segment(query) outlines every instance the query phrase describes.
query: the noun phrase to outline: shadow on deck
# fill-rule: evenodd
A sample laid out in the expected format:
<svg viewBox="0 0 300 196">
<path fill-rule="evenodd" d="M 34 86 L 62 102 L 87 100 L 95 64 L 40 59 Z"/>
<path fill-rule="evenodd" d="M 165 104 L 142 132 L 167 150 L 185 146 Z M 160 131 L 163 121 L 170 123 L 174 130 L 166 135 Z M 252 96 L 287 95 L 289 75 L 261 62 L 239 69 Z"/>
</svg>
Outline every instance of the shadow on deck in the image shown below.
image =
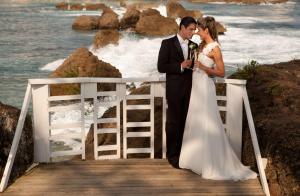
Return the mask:
<svg viewBox="0 0 300 196">
<path fill-rule="evenodd" d="M 14 183 L 1 195 L 144 195 L 236 195 L 264 195 L 262 188 L 258 179 L 245 181 L 241 182 L 204 180 L 199 176 L 187 170 L 174 169 L 168 164 L 166 160 L 156 159 L 120 159 L 118 160 L 92 161 L 72 161 L 57 163 L 41 164 L 25 175 L 20 178 Z"/>
</svg>

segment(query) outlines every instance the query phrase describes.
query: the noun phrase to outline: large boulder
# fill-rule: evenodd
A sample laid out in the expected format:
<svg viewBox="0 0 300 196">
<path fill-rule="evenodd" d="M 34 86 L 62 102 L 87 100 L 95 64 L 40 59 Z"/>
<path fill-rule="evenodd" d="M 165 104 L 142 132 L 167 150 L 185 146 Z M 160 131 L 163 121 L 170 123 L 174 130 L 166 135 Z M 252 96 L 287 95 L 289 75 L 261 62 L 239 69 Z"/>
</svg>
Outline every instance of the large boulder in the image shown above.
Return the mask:
<svg viewBox="0 0 300 196">
<path fill-rule="evenodd" d="M 137 9 L 129 7 L 124 15 L 120 22 L 120 28 L 124 29 L 129 28 L 134 28 L 140 17 L 140 13 L 141 14 Z"/>
<path fill-rule="evenodd" d="M 150 8 L 147 9 L 142 11 L 141 15 L 139 16 L 142 17 L 154 15 L 160 15 L 160 12 L 158 10 Z"/>
<path fill-rule="evenodd" d="M 119 27 L 119 21 L 118 16 L 111 8 L 107 8 L 105 9 L 104 9 L 102 14 L 99 19 L 98 23 L 99 29 L 118 29 Z"/>
<path fill-rule="evenodd" d="M 98 18 L 97 16 L 93 16 L 81 15 L 82 16 L 78 16 L 75 20 L 72 26 L 73 29 L 78 30 L 93 30 L 98 28 Z"/>
<path fill-rule="evenodd" d="M 139 34 L 149 36 L 164 36 L 171 35 L 176 33 L 178 29 L 178 26 L 175 20 L 171 18 L 166 17 L 159 15 L 151 15 L 149 16 L 141 17 L 137 24 L 136 23 L 136 27 L 135 31 Z"/>
<path fill-rule="evenodd" d="M 94 48 L 100 48 L 105 46 L 109 44 L 117 44 L 120 38 L 121 34 L 116 30 L 102 30 L 98 32 L 97 32 L 95 36 L 93 46 L 94 44 Z"/>
<path fill-rule="evenodd" d="M 11 147 L 20 113 L 19 109 L 12 106 L 6 105 L 0 102 L 0 179 L 1 179 Z M 24 174 L 26 170 L 30 167 L 33 162 L 34 151 L 33 146 L 34 148 L 33 141 L 33 130 L 32 125 L 31 116 L 27 115 L 25 121 L 23 129 L 19 143 L 17 152 L 9 180 L 9 183 L 13 182 L 19 177 Z"/>
<path fill-rule="evenodd" d="M 79 48 L 65 60 L 63 64 L 58 67 L 55 71 L 51 73 L 50 77 L 58 78 L 69 77 L 101 77 L 122 78 L 121 73 L 115 67 L 110 64 L 103 61 L 99 60 L 97 56 L 95 56 L 86 48 Z M 79 94 L 80 90 L 79 84 L 64 84 L 62 85 L 51 85 L 50 92 L 52 96 L 59 95 L 66 95 Z M 103 84 L 98 86 L 98 91 L 103 90 L 111 90 L 115 88 L 113 84 Z"/>
<path fill-rule="evenodd" d="M 108 7 L 104 4 L 102 3 L 98 3 L 92 4 L 93 3 L 88 3 L 83 6 L 87 9 L 85 10 L 103 10 L 107 8 Z"/>
<path fill-rule="evenodd" d="M 223 35 L 227 30 L 220 22 L 216 22 L 216 26 L 218 33 L 219 34 Z"/>
<path fill-rule="evenodd" d="M 269 184 L 271 195 L 275 196 L 284 195 L 299 195 L 300 191 L 300 186 L 299 182 L 300 176 L 300 158 L 299 154 L 300 150 L 300 134 L 299 130 L 300 124 L 300 60 L 294 60 L 289 62 L 270 65 L 261 65 L 255 66 L 254 61 L 243 69 L 232 75 L 230 78 L 247 79 L 247 89 L 255 126 L 262 157 L 268 158 L 268 162 L 266 170 L 266 176 Z M 256 167 L 256 163 L 249 131 L 247 123 L 244 123 L 243 144 L 243 160 L 246 165 Z M 245 114 L 243 121 L 247 122 Z"/>
<path fill-rule="evenodd" d="M 190 16 L 194 18 L 199 18 L 203 16 L 202 12 L 199 10 L 187 10 L 176 0 L 169 0 L 167 3 L 166 7 L 167 11 L 167 16 L 175 19 L 179 17 L 180 18 L 187 17 L 185 16 Z"/>
<path fill-rule="evenodd" d="M 178 4 L 177 0 L 169 0 L 166 5 L 167 15 L 168 17 L 175 18 L 175 19 L 178 18 L 180 13 L 185 12 L 185 8 L 179 3 Z"/>
</svg>

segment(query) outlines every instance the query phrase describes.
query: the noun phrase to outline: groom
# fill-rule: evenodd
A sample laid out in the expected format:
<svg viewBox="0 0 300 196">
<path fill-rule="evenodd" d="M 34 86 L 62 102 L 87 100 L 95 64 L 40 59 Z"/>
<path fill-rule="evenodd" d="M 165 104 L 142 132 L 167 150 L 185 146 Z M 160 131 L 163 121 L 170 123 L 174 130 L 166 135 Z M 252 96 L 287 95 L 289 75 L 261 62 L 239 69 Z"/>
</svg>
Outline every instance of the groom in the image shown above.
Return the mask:
<svg viewBox="0 0 300 196">
<path fill-rule="evenodd" d="M 190 59 L 191 45 L 196 45 L 194 42 L 190 41 L 196 28 L 196 22 L 194 18 L 190 17 L 183 17 L 180 23 L 178 33 L 173 37 L 162 41 L 159 53 L 157 66 L 160 73 L 166 73 L 166 97 L 168 105 L 166 128 L 167 156 L 168 161 L 174 168 L 179 168 L 179 159 L 183 135 L 190 97 L 192 81 L 192 70 L 190 69 L 193 65 L 193 59 Z"/>
</svg>

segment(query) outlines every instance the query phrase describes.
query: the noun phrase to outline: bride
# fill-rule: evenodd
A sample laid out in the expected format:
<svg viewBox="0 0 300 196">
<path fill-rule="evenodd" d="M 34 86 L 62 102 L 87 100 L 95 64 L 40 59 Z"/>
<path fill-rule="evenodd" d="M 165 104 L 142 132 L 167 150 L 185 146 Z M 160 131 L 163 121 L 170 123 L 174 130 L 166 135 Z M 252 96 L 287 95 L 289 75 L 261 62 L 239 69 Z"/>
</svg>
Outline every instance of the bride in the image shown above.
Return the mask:
<svg viewBox="0 0 300 196">
<path fill-rule="evenodd" d="M 190 102 L 185 127 L 180 156 L 179 163 L 180 168 L 189 169 L 200 175 L 205 179 L 222 180 L 243 180 L 256 178 L 257 174 L 241 163 L 231 147 L 225 132 L 219 112 L 217 104 L 215 87 L 214 82 L 209 76 L 215 76 L 224 77 L 224 65 L 218 39 L 215 20 L 213 17 L 206 17 L 197 21 L 198 26 L 198 30 L 197 34 L 201 37 L 202 41 L 200 45 L 200 52 L 197 61 L 195 61 Z"/>
</svg>

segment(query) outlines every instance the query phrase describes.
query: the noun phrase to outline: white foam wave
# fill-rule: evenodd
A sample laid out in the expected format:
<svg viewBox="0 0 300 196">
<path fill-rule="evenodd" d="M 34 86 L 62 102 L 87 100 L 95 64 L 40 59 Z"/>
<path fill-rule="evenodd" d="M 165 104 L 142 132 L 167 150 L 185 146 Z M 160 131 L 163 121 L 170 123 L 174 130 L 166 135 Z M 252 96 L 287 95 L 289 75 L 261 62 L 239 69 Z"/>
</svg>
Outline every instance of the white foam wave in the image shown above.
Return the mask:
<svg viewBox="0 0 300 196">
<path fill-rule="evenodd" d="M 47 71 L 53 71 L 57 69 L 65 60 L 66 59 L 59 59 L 57 60 L 56 60 L 47 64 L 44 66 L 40 68 L 40 70 Z"/>
</svg>

